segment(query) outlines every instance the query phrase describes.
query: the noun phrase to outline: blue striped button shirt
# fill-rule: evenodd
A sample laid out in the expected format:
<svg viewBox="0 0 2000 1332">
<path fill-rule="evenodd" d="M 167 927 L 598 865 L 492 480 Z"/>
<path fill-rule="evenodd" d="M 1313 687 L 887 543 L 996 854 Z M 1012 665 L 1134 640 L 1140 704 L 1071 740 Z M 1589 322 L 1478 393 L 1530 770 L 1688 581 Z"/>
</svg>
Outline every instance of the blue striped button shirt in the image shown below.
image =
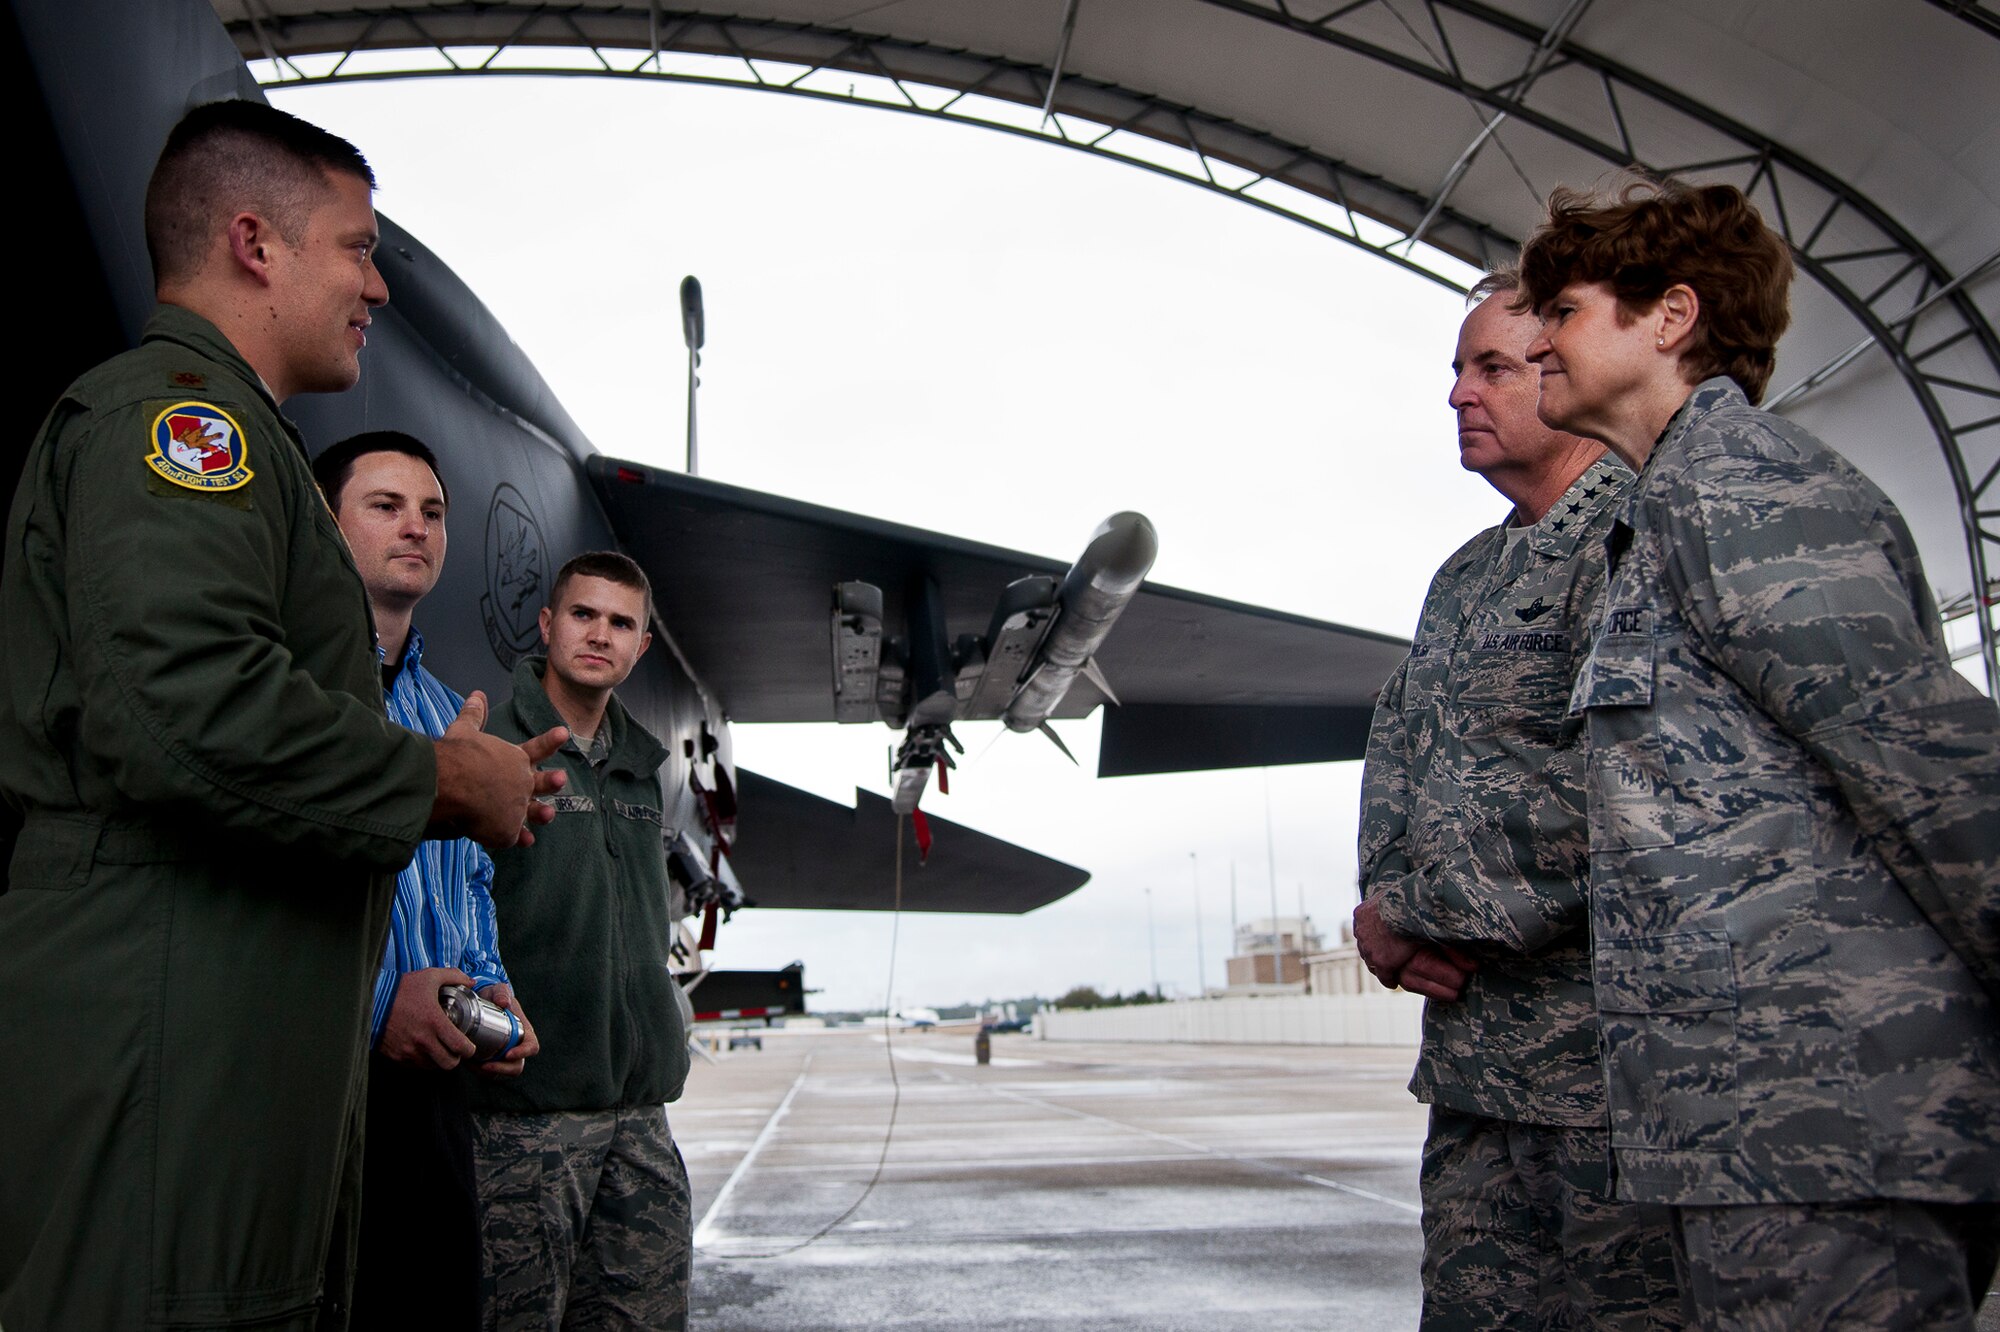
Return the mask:
<svg viewBox="0 0 2000 1332">
<path fill-rule="evenodd" d="M 422 841 L 411 862 L 398 876 L 391 928 L 374 991 L 371 1048 L 379 1042 L 403 974 L 432 967 L 456 966 L 473 979 L 476 990 L 495 983 L 511 984 L 499 954 L 495 913 L 490 893 L 493 865 L 487 853 L 470 839 Z M 440 737 L 462 707 L 462 698 L 422 667 L 422 636 L 412 627 L 399 671 L 384 696 L 391 721 L 432 738 Z"/>
</svg>

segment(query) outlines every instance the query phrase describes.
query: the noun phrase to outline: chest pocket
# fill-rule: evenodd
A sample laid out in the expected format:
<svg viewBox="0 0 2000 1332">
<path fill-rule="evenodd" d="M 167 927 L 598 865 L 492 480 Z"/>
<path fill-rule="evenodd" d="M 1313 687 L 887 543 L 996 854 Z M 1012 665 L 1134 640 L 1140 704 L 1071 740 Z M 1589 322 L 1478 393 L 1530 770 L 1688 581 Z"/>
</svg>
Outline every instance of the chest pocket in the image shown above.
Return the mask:
<svg viewBox="0 0 2000 1332">
<path fill-rule="evenodd" d="M 1419 643 L 1412 652 L 1405 674 L 1402 705 L 1407 712 L 1431 708 L 1444 685 L 1449 666 L 1449 643 Z"/>
<path fill-rule="evenodd" d="M 1592 849 L 1642 849 L 1672 845 L 1674 838 L 1674 805 L 1654 709 L 1656 643 L 1650 607 L 1612 608 L 1579 672 L 1571 699 L 1571 714 L 1585 716 L 1589 727 Z"/>
<path fill-rule="evenodd" d="M 1477 646 L 1464 655 L 1461 667 L 1456 700 L 1469 707 L 1505 707 L 1561 720 L 1569 697 L 1571 658 L 1569 637 L 1560 633 L 1495 635 L 1501 646 Z"/>
</svg>

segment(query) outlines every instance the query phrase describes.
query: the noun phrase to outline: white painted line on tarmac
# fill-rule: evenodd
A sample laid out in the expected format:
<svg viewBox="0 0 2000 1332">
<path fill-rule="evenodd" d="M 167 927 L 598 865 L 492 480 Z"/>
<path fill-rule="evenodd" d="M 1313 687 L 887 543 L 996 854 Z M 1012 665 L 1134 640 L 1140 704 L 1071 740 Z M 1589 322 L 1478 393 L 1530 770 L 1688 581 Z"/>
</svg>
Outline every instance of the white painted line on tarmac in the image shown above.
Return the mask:
<svg viewBox="0 0 2000 1332">
<path fill-rule="evenodd" d="M 1068 1240 L 1106 1240 L 1186 1235 L 1215 1236 L 1213 1223 L 1105 1227 L 1101 1226 L 949 1231 L 927 1231 L 916 1235 L 905 1229 L 880 1228 L 866 1232 L 851 1232 L 844 1227 L 819 1238 L 805 1252 L 825 1262 L 833 1250 L 865 1250 L 894 1246 L 900 1263 L 924 1263 L 926 1253 L 953 1254 L 956 1262 L 994 1261 L 996 1255 L 976 1253 L 978 1246 L 1027 1243 L 1040 1244 Z M 731 1249 L 751 1248 L 760 1252 L 747 1256 L 759 1256 L 766 1247 L 798 1247 L 811 1238 L 807 1235 L 729 1236 L 703 1252 L 705 1257 L 724 1260 L 740 1256 Z M 1297 1233 L 1297 1227 L 1290 1223 L 1231 1225 L 1230 1235 Z M 838 1258 L 831 1261 L 850 1262 L 853 1258 Z"/>
<path fill-rule="evenodd" d="M 692 1237 L 692 1244 L 697 1249 L 715 1240 L 714 1223 L 739 1182 L 787 1113 L 792 1102 L 805 1081 L 814 1056 L 809 1052 L 796 1078 L 747 1151 L 734 1168 L 704 1214 Z"/>
<path fill-rule="evenodd" d="M 1368 1199 L 1416 1215 L 1421 1215 L 1421 1206 L 1321 1176 L 1288 1168 L 1264 1159 L 1225 1151 L 1170 1134 L 1163 1133 L 1037 1098 L 991 1084 L 980 1083 L 934 1069 L 933 1076 L 1073 1117 L 1102 1124 L 1180 1147 L 1187 1150 L 1288 1176 L 1304 1182 Z"/>
<path fill-rule="evenodd" d="M 1085 1170 L 1109 1167 L 1184 1163 L 1216 1159 L 1217 1153 L 1212 1150 L 1168 1152 L 1143 1152 L 1122 1155 L 1032 1156 L 1022 1154 L 931 1159 L 917 1158 L 890 1160 L 884 1175 L 932 1172 L 953 1173 L 1028 1173 L 1048 1169 Z M 846 1159 L 837 1161 L 761 1166 L 767 1176 L 808 1176 L 829 1175 L 850 1177 L 868 1162 Z M 1325 1159 L 1327 1151 L 1274 1152 L 1258 1158 L 1237 1158 L 1274 1166 L 1287 1157 L 1315 1160 Z M 1402 1154 L 1365 1163 L 1380 1166 L 1401 1166 L 1408 1157 Z M 1286 1170 L 1299 1178 L 1306 1178 L 1308 1171 Z"/>
</svg>

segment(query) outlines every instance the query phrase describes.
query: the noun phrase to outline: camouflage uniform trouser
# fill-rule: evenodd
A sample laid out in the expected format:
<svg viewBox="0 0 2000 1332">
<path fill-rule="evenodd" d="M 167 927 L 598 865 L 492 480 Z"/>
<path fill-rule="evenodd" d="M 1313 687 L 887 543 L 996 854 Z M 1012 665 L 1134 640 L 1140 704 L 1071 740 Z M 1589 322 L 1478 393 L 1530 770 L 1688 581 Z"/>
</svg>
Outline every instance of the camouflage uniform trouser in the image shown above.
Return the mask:
<svg viewBox="0 0 2000 1332">
<path fill-rule="evenodd" d="M 661 1106 L 596 1112 L 474 1115 L 474 1153 L 482 1215 L 484 1326 L 490 1332 L 555 1332 L 559 1329 L 685 1329 L 691 1259 L 690 1194 L 684 1166 Z"/>
<path fill-rule="evenodd" d="M 1991 1283 L 2000 1253 L 2000 1206 L 1931 1204 L 1887 1199 L 1847 1203 L 1787 1204 L 1672 1208 L 1675 1257 L 1694 1323 L 1713 1332 L 1825 1332 L 1898 1332 L 1903 1329 L 1972 1332 L 1977 1307 Z"/>
<path fill-rule="evenodd" d="M 1426 1332 L 1511 1332 L 1516 1329 L 1664 1332 L 1683 1327 L 1668 1208 L 1614 1201 L 1609 1195 L 1608 1129 L 1538 1125 L 1493 1119 L 1433 1105 L 1421 1172 L 1424 1299 L 1421 1326 Z"/>
</svg>

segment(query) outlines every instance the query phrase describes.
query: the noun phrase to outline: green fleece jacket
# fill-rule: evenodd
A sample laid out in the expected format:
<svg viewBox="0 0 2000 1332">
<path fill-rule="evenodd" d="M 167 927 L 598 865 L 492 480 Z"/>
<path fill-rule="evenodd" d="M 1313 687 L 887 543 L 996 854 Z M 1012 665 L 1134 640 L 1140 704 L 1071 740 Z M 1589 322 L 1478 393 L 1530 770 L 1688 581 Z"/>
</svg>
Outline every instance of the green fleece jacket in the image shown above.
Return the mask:
<svg viewBox="0 0 2000 1332">
<path fill-rule="evenodd" d="M 664 1103 L 680 1096 L 689 1068 L 686 1027 L 669 964 L 673 925 L 664 849 L 660 767 L 668 755 L 664 745 L 631 717 L 614 696 L 605 715 L 610 751 L 602 767 L 593 767 L 570 743 L 552 760 L 568 774 L 552 822 L 537 829 L 534 846 L 495 852 L 492 890 L 500 936 L 517 995 L 543 1047 L 518 1079 L 468 1079 L 474 1109 L 518 1113 L 601 1110 Z M 545 659 L 531 656 L 515 667 L 512 698 L 494 712 L 489 731 L 519 743 L 563 723 L 542 685 Z"/>
</svg>

